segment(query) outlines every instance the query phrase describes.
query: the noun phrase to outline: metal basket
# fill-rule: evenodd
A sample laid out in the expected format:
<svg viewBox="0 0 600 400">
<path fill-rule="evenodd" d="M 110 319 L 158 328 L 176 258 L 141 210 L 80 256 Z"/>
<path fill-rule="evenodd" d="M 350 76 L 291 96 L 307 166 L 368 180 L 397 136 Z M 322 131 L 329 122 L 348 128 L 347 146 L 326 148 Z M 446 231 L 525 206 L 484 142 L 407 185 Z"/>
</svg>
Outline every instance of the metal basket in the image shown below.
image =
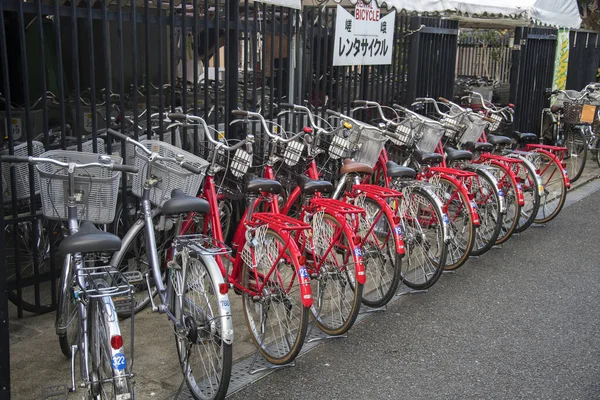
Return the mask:
<svg viewBox="0 0 600 400">
<path fill-rule="evenodd" d="M 394 144 L 398 146 L 403 146 L 410 147 L 414 144 L 415 136 L 417 133 L 421 124 L 421 122 L 410 118 L 406 118 L 398 123 L 395 127 L 394 133 L 398 136 L 398 138 L 390 137 L 390 141 Z"/>
<path fill-rule="evenodd" d="M 78 278 L 86 282 L 87 286 L 79 289 L 89 298 L 98 298 L 108 296 L 123 296 L 132 297 L 132 287 L 129 282 L 133 280 L 142 279 L 140 271 L 135 271 L 139 276 L 135 278 L 124 274 L 116 268 L 109 265 L 103 265 L 99 266 L 97 260 L 86 260 L 84 266 L 76 271 Z M 125 274 L 129 274 L 127 271 Z"/>
<path fill-rule="evenodd" d="M 585 124 L 581 120 L 582 111 L 584 105 L 582 104 L 571 102 L 565 102 L 563 105 L 563 122 L 567 124 Z"/>
<path fill-rule="evenodd" d="M 357 143 L 357 149 L 352 158 L 357 162 L 363 163 L 374 167 L 378 160 L 380 154 L 387 139 L 378 128 L 372 127 L 354 127 L 348 140 L 352 143 Z"/>
<path fill-rule="evenodd" d="M 503 121 L 503 117 L 498 114 L 491 114 L 487 116 L 495 122 L 489 124 L 488 128 L 488 132 L 495 132 L 499 130 L 500 126 Z"/>
<path fill-rule="evenodd" d="M 156 178 L 159 182 L 151 189 L 150 196 L 150 200 L 154 205 L 161 206 L 171 198 L 171 194 L 174 189 L 180 189 L 186 194 L 192 196 L 196 196 L 203 180 L 205 171 L 209 164 L 206 160 L 196 156 L 177 147 L 161 141 L 149 140 L 145 140 L 141 142 L 146 148 L 163 156 L 173 158 L 178 155 L 182 155 L 186 162 L 203 171 L 201 174 L 195 174 L 174 163 L 159 161 L 155 162 L 152 169 L 152 176 Z M 148 159 L 146 154 L 136 147 L 135 152 L 135 166 L 139 169 L 138 173 L 134 175 L 132 186 L 132 191 L 134 195 L 141 197 L 143 192 L 143 185 L 145 181 L 148 165 Z"/>
<path fill-rule="evenodd" d="M 465 129 L 458 135 L 457 140 L 458 144 L 462 145 L 468 142 L 478 142 L 480 138 L 485 130 L 489 122 L 483 120 L 480 116 L 468 116 L 465 120 Z"/>
<path fill-rule="evenodd" d="M 82 144 L 82 152 L 91 153 L 93 153 L 93 145 L 94 141 L 93 140 L 89 140 L 83 143 Z M 97 143 L 97 154 L 106 154 L 105 146 L 104 141 L 101 137 L 96 139 Z M 66 150 L 73 151 L 79 151 L 77 150 L 77 146 L 76 144 L 74 145 L 68 146 L 67 145 Z"/>
<path fill-rule="evenodd" d="M 418 148 L 422 151 L 428 153 L 435 152 L 436 149 L 446 130 L 442 127 L 435 125 L 424 123 L 420 133 L 421 136 L 417 143 Z"/>
<path fill-rule="evenodd" d="M 85 220 L 100 224 L 109 223 L 114 220 L 116 204 L 119 190 L 120 172 L 98 167 L 92 167 L 75 171 L 74 185 L 74 191 L 77 195 L 77 216 L 79 220 Z M 69 183 L 67 169 L 52 164 L 44 163 L 36 165 L 40 181 L 40 188 L 43 214 L 50 219 L 64 220 L 68 219 L 67 208 Z M 60 150 L 51 150 L 39 156 L 65 162 L 88 163 L 98 162 L 99 154 Z M 122 164 L 122 158 L 112 154 L 111 158 L 115 164 Z"/>
<path fill-rule="evenodd" d="M 281 151 L 279 154 L 285 164 L 292 166 L 298 164 L 304 150 L 305 146 L 304 141 L 294 140 L 282 146 L 279 146 Z"/>
<path fill-rule="evenodd" d="M 581 97 L 583 93 L 579 91 L 573 90 L 566 90 L 564 91 L 568 94 L 566 96 L 564 93 L 560 92 L 557 96 L 556 101 L 554 105 L 561 107 L 565 107 L 565 103 L 570 103 L 574 102 L 568 98 L 580 98 Z"/>
<path fill-rule="evenodd" d="M 25 109 L 21 108 L 16 108 L 11 110 L 11 121 L 9 125 L 7 122 L 7 115 L 6 111 L 0 111 L 0 133 L 4 139 L 8 137 L 8 125 L 12 126 L 12 139 L 16 141 L 23 137 L 25 126 Z M 28 126 L 31 137 L 35 137 L 44 132 L 43 121 L 44 123 L 43 114 L 43 110 L 39 109 L 29 111 L 29 122 Z"/>
<path fill-rule="evenodd" d="M 30 196 L 29 164 L 25 163 L 14 163 L 16 183 L 16 197 L 18 201 L 30 198 Z M 10 201 L 12 197 L 11 173 L 8 165 L 4 165 L 2 169 L 2 176 L 5 184 L 3 187 L 3 198 L 5 202 Z M 14 147 L 14 155 L 23 157 L 29 155 L 28 150 L 27 143 L 23 143 Z M 35 157 L 41 155 L 44 151 L 44 147 L 42 143 L 37 141 L 33 141 L 31 155 Z M 40 184 L 37 174 L 34 174 L 34 186 L 36 195 L 40 190 Z M 10 153 L 6 148 L 5 150 L 0 151 L 0 155 L 6 155 Z"/>
</svg>

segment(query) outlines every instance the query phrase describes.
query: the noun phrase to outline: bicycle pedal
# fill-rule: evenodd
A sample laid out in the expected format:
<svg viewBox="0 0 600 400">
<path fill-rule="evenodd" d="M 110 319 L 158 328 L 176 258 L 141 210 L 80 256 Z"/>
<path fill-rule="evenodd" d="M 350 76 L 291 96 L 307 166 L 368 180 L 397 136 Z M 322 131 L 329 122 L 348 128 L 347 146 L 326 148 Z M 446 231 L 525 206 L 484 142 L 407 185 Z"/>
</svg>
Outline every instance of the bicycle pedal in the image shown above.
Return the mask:
<svg viewBox="0 0 600 400">
<path fill-rule="evenodd" d="M 42 400 L 66 400 L 68 397 L 69 390 L 67 385 L 63 384 L 57 384 L 53 385 L 50 385 L 42 387 Z"/>
<path fill-rule="evenodd" d="M 137 284 L 142 283 L 144 279 L 143 274 L 139 271 L 128 271 L 122 273 L 124 277 L 129 284 Z"/>
<path fill-rule="evenodd" d="M 121 313 L 123 314 L 132 312 L 133 302 L 131 297 L 129 296 L 124 296 L 122 297 L 113 297 L 113 302 L 115 310 L 117 313 Z"/>
</svg>

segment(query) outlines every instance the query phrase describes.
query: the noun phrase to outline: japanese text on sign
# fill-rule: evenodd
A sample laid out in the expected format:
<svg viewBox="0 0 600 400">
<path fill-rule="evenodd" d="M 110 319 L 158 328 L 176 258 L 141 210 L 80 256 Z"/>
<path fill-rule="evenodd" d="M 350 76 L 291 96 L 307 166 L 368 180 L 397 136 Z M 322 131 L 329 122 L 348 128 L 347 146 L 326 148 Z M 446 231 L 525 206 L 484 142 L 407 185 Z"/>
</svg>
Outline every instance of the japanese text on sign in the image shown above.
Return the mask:
<svg viewBox="0 0 600 400">
<path fill-rule="evenodd" d="M 393 38 L 395 23 L 395 16 L 394 12 L 382 17 L 375 0 L 367 5 L 359 1 L 355 9 L 355 16 L 339 5 L 337 7 L 333 64 L 335 66 L 364 65 L 391 65 L 392 57 Z"/>
</svg>

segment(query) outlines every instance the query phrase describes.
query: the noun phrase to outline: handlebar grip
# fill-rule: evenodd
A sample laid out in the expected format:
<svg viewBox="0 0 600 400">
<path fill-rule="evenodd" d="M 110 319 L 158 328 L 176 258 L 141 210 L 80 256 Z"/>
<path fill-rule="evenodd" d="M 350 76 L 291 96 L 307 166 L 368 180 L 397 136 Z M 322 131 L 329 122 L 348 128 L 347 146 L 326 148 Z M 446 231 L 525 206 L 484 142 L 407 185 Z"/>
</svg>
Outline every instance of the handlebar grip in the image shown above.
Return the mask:
<svg viewBox="0 0 600 400">
<path fill-rule="evenodd" d="M 113 164 L 113 165 L 112 169 L 115 171 L 119 171 L 127 173 L 131 173 L 135 174 L 139 172 L 138 168 L 132 165 L 118 164 Z"/>
<path fill-rule="evenodd" d="M 183 113 L 168 113 L 167 116 L 169 119 L 174 120 L 182 120 L 182 121 L 187 119 L 187 115 Z"/>
<path fill-rule="evenodd" d="M 22 156 L 6 155 L 1 155 L 0 158 L 0 162 L 13 163 L 28 163 L 29 161 L 29 157 Z"/>
<path fill-rule="evenodd" d="M 447 104 L 451 103 L 449 102 L 451 101 L 445 98 L 440 96 L 438 99 L 441 103 L 442 102 Z"/>
<path fill-rule="evenodd" d="M 240 118 L 245 118 L 249 116 L 248 111 L 242 110 L 232 110 L 231 112 L 232 116 Z"/>
<path fill-rule="evenodd" d="M 342 114 L 339 113 L 335 111 L 330 109 L 326 109 L 326 113 L 332 115 L 342 118 L 343 118 Z"/>
<path fill-rule="evenodd" d="M 107 130 L 106 128 L 106 133 L 110 134 L 110 135 L 115 137 L 121 140 L 126 141 L 128 138 L 129 137 L 120 132 L 114 130 L 110 128 L 108 128 Z"/>
<path fill-rule="evenodd" d="M 471 90 L 465 90 L 464 93 L 466 94 L 470 94 L 471 96 L 474 92 Z"/>
<path fill-rule="evenodd" d="M 199 174 L 202 173 L 202 170 L 197 168 L 191 164 L 185 161 L 181 163 L 181 167 L 195 174 Z"/>
<path fill-rule="evenodd" d="M 286 109 L 293 109 L 295 108 L 294 104 L 286 103 L 280 103 L 279 106 L 279 108 Z"/>
<path fill-rule="evenodd" d="M 424 102 L 428 99 L 420 97 L 419 98 L 415 98 L 414 101 L 415 102 Z"/>
<path fill-rule="evenodd" d="M 365 106 L 367 105 L 367 101 L 363 100 L 354 100 L 352 104 L 355 106 Z"/>
</svg>

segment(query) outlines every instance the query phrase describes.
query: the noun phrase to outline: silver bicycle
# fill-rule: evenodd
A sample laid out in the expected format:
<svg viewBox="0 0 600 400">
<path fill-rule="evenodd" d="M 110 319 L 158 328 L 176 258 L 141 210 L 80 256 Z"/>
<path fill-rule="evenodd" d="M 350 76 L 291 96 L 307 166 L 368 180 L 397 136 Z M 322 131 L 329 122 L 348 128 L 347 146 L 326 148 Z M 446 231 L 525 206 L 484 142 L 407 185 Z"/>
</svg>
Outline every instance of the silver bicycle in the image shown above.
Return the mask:
<svg viewBox="0 0 600 400">
<path fill-rule="evenodd" d="M 35 165 L 39 177 L 43 216 L 49 219 L 67 221 L 68 235 L 60 243 L 60 252 L 65 254 L 64 265 L 58 290 L 58 307 L 56 319 L 56 330 L 63 353 L 71 359 L 71 391 L 75 392 L 75 357 L 79 354 L 81 381 L 89 399 L 131 399 L 135 398 L 132 380 L 133 352 L 133 335 L 131 336 L 129 357 L 127 357 L 113 301 L 113 295 L 131 299 L 132 288 L 128 281 L 140 278 L 135 274 L 124 274 L 107 264 L 109 254 L 120 249 L 121 241 L 117 236 L 100 230 L 93 223 L 110 223 L 114 217 L 121 172 L 137 172 L 136 168 L 121 164 L 121 157 L 60 150 L 44 152 L 39 157 L 6 155 L 0 156 L 0 163 L 29 163 Z"/>
</svg>

